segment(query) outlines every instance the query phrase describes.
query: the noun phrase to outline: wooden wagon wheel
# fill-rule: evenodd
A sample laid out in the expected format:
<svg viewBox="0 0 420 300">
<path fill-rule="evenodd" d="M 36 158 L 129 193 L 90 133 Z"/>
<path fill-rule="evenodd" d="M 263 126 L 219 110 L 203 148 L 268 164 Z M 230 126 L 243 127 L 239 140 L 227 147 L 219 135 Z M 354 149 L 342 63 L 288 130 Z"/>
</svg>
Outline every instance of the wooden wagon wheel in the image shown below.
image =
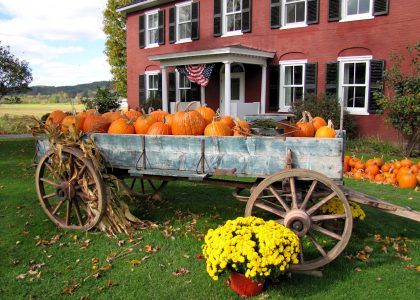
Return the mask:
<svg viewBox="0 0 420 300">
<path fill-rule="evenodd" d="M 142 198 L 153 199 L 160 199 L 161 191 L 165 188 L 169 181 L 162 180 L 137 178 L 132 178 L 131 184 L 129 186 L 123 179 L 122 182 L 123 186 L 128 193 L 133 196 Z M 139 183 L 139 188 L 138 186 L 139 191 L 137 191 L 135 186 L 138 179 Z"/>
<path fill-rule="evenodd" d="M 291 266 L 291 269 L 304 271 L 317 269 L 327 264 L 336 258 L 346 247 L 350 239 L 352 228 L 352 216 L 349 204 L 342 190 L 329 178 L 317 172 L 301 169 L 292 169 L 282 171 L 263 180 L 252 193 L 246 205 L 245 216 L 253 215 L 267 219 L 273 219 L 291 229 L 301 238 L 301 250 L 299 264 Z M 334 215 L 321 212 L 320 207 L 333 199 L 338 200 L 344 213 Z M 333 220 L 341 225 L 332 230 L 328 223 Z"/>
<path fill-rule="evenodd" d="M 65 229 L 88 230 L 94 227 L 101 219 L 106 209 L 106 189 L 101 176 L 96 170 L 90 160 L 84 158 L 82 151 L 78 149 L 67 147 L 63 147 L 61 153 L 50 150 L 41 158 L 37 166 L 35 179 L 38 198 L 43 209 L 49 218 L 58 226 Z"/>
</svg>

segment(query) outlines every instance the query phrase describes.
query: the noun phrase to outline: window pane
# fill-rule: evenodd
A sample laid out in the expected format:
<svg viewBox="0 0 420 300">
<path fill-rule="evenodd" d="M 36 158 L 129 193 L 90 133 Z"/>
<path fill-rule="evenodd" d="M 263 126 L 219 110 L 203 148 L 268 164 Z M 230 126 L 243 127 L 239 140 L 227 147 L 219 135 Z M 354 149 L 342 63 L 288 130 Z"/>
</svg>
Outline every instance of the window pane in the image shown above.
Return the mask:
<svg viewBox="0 0 420 300">
<path fill-rule="evenodd" d="M 153 44 L 158 43 L 158 30 L 156 29 L 152 29 L 154 30 L 149 30 L 149 44 Z"/>
<path fill-rule="evenodd" d="M 149 28 L 153 28 L 158 27 L 158 15 L 156 12 L 155 14 L 149 15 Z"/>
<path fill-rule="evenodd" d="M 233 12 L 234 2 L 234 0 L 227 0 L 227 11 L 228 13 Z"/>
<path fill-rule="evenodd" d="M 285 85 L 289 85 L 293 84 L 293 66 L 286 66 L 285 69 L 285 76 L 284 83 Z"/>
<path fill-rule="evenodd" d="M 300 85 L 302 84 L 303 70 L 303 66 L 295 66 L 294 69 L 294 85 Z"/>
<path fill-rule="evenodd" d="M 344 84 L 354 84 L 354 63 L 346 63 L 344 67 Z"/>
<path fill-rule="evenodd" d="M 235 30 L 241 30 L 241 14 L 235 14 Z"/>
<path fill-rule="evenodd" d="M 294 96 L 293 102 L 297 101 L 298 100 L 302 100 L 303 98 L 303 88 L 301 87 L 295 87 L 294 90 L 295 95 Z"/>
<path fill-rule="evenodd" d="M 286 22 L 289 23 L 294 23 L 295 21 L 295 5 L 293 4 L 286 6 Z"/>
<path fill-rule="evenodd" d="M 347 15 L 353 15 L 358 13 L 358 0 L 347 0 Z"/>
<path fill-rule="evenodd" d="M 240 11 L 241 9 L 241 0 L 235 0 L 234 3 L 234 7 L 235 11 Z"/>
<path fill-rule="evenodd" d="M 234 28 L 234 15 L 230 15 L 228 16 L 227 17 L 227 31 L 232 31 L 236 30 Z"/>
<path fill-rule="evenodd" d="M 191 38 L 191 24 L 189 23 L 179 24 L 179 33 L 178 31 L 179 39 Z"/>
<path fill-rule="evenodd" d="M 365 84 L 366 72 L 366 63 L 356 63 L 356 68 L 355 83 L 358 84 Z"/>
<path fill-rule="evenodd" d="M 344 94 L 343 96 L 345 105 L 347 103 L 346 107 L 354 107 L 354 87 L 344 87 Z"/>
<path fill-rule="evenodd" d="M 291 106 L 292 100 L 292 88 L 290 87 L 288 87 L 284 89 L 285 91 L 284 96 L 285 94 L 285 106 Z"/>
<path fill-rule="evenodd" d="M 305 2 L 303 1 L 296 4 L 296 22 L 301 22 L 305 21 Z"/>
<path fill-rule="evenodd" d="M 179 22 L 186 22 L 191 20 L 190 6 L 188 5 L 189 6 L 184 6 L 179 8 Z"/>
<path fill-rule="evenodd" d="M 240 79 L 238 78 L 232 78 L 231 81 L 231 100 L 240 100 Z"/>
<path fill-rule="evenodd" d="M 365 105 L 365 92 L 366 88 L 364 87 L 356 87 L 355 89 L 356 91 L 354 107 L 356 107 L 363 108 Z"/>
<path fill-rule="evenodd" d="M 368 13 L 369 12 L 370 4 L 370 0 L 360 0 L 359 3 L 359 12 L 360 14 L 364 13 Z"/>
</svg>

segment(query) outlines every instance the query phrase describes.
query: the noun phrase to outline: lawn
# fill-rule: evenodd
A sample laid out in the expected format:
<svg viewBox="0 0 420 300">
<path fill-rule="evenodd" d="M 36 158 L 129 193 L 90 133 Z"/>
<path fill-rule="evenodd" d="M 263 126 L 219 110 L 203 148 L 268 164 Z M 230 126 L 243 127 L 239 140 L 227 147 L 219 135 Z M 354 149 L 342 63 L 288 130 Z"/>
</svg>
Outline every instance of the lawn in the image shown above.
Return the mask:
<svg viewBox="0 0 420 300">
<path fill-rule="evenodd" d="M 54 110 L 73 111 L 73 106 L 69 103 L 57 103 L 55 104 L 0 104 L 0 116 L 6 115 L 6 114 L 15 116 L 28 115 L 33 115 L 39 117 Z M 79 104 L 74 106 L 77 111 L 81 111 L 84 109 L 84 105 Z"/>
<path fill-rule="evenodd" d="M 200 255 L 203 236 L 207 230 L 243 214 L 245 204 L 234 200 L 229 187 L 202 185 L 190 182 L 170 183 L 163 193 L 163 201 L 153 203 L 144 201 L 130 204 L 132 210 L 139 218 L 150 220 L 158 224 L 158 228 L 140 231 L 129 237 L 124 235 L 114 238 L 92 232 L 84 233 L 57 229 L 42 211 L 35 193 L 34 182 L 34 170 L 31 166 L 34 152 L 33 140 L 0 140 L 0 252 L 0 299 L 55 299 L 59 298 L 84 299 L 240 299 L 226 285 L 227 275 L 214 282 L 205 271 L 205 262 Z M 370 208 L 366 208 L 367 217 L 364 221 L 356 222 L 350 242 L 343 254 L 324 268 L 322 278 L 299 274 L 282 278 L 277 282 L 267 284 L 263 293 L 255 299 L 416 299 L 420 296 L 420 272 L 415 269 L 420 263 L 420 224 Z M 345 185 L 376 197 L 420 211 L 420 192 L 356 181 L 348 179 Z M 370 250 L 370 257 L 366 260 L 356 258 L 357 254 L 366 249 Z M 99 268 L 100 276 L 92 276 Z"/>
</svg>

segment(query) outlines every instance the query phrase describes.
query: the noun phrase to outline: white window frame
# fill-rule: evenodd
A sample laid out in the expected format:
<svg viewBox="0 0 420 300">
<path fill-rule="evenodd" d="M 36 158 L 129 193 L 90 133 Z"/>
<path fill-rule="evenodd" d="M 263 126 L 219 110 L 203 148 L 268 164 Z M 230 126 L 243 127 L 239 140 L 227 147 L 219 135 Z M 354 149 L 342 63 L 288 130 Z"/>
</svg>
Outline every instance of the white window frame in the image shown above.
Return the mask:
<svg viewBox="0 0 420 300">
<path fill-rule="evenodd" d="M 181 80 L 181 72 L 180 74 L 177 70 L 176 72 L 176 101 L 178 102 L 182 101 L 181 98 L 181 90 L 191 90 L 191 83 L 187 77 L 186 77 L 190 84 L 188 88 L 182 87 L 180 87 Z M 184 101 L 187 102 L 189 101 Z M 185 74 L 184 76 L 186 76 Z"/>
<path fill-rule="evenodd" d="M 181 7 L 190 6 L 191 15 L 191 19 L 187 22 L 182 22 L 182 24 L 184 24 L 189 23 L 191 27 L 192 25 L 192 1 L 186 1 L 188 2 L 184 2 L 175 4 L 175 13 L 176 39 L 176 43 L 179 43 L 192 42 L 191 36 L 188 38 L 179 38 L 179 34 L 180 30 L 179 31 L 179 26 L 181 23 L 179 21 L 179 10 Z"/>
<path fill-rule="evenodd" d="M 149 85 L 149 77 L 152 76 L 157 76 L 162 72 L 158 71 L 147 71 L 145 72 L 146 78 L 145 88 L 146 90 L 146 99 L 149 99 L 150 95 L 150 91 L 159 91 L 159 82 L 157 88 L 155 88 L 151 89 Z"/>
<path fill-rule="evenodd" d="M 372 19 L 374 18 L 373 13 L 374 0 L 369 0 L 370 2 L 369 6 L 370 4 L 369 12 L 367 13 L 351 15 L 347 15 L 347 8 L 348 0 L 341 0 L 341 17 L 342 15 L 340 22 L 357 21 L 361 20 Z M 360 1 L 362 0 L 357 0 Z"/>
<path fill-rule="evenodd" d="M 159 10 L 152 10 L 154 11 L 149 11 L 145 13 L 145 19 L 146 17 L 145 24 L 145 30 L 146 44 L 145 48 L 150 48 L 159 47 L 159 42 L 153 43 L 149 43 L 149 39 L 150 35 L 149 31 L 153 29 L 153 30 L 157 30 L 157 34 L 159 35 Z M 157 15 L 158 23 L 158 24 L 156 28 L 150 28 L 149 23 L 149 16 L 155 14 Z"/>
<path fill-rule="evenodd" d="M 280 77 L 279 108 L 278 112 L 286 112 L 290 111 L 291 107 L 290 104 L 286 106 L 285 101 L 285 89 L 286 87 L 284 83 L 285 75 L 285 69 L 286 67 L 295 66 L 302 66 L 302 84 L 300 85 L 293 85 L 297 87 L 298 87 L 302 86 L 303 90 L 302 95 L 302 99 L 304 100 L 305 78 L 307 60 L 305 59 L 303 60 L 293 60 L 281 61 L 279 62 L 280 68 Z"/>
<path fill-rule="evenodd" d="M 282 6 L 281 10 L 282 14 L 281 18 L 282 22 L 282 26 L 280 28 L 281 30 L 293 28 L 305 27 L 308 26 L 307 23 L 307 0 L 295 0 L 293 1 L 300 2 L 304 2 L 305 6 L 304 13 L 304 21 L 301 22 L 287 23 L 287 19 L 286 6 L 288 4 L 292 4 L 290 3 L 286 3 L 286 0 L 283 0 L 282 2 Z"/>
<path fill-rule="evenodd" d="M 241 19 L 242 17 L 242 0 L 240 0 L 240 2 L 241 8 L 239 12 L 237 11 L 234 13 L 227 13 L 227 0 L 223 0 L 222 3 L 223 3 L 222 16 L 222 24 L 223 32 L 222 37 L 234 36 L 238 35 L 242 35 L 242 25 L 241 28 L 239 30 L 231 31 L 227 31 L 227 19 L 228 15 L 236 14 L 237 13 L 241 14 Z M 241 20 L 241 26 L 242 24 L 242 18 Z"/>
<path fill-rule="evenodd" d="M 350 114 L 357 115 L 369 115 L 368 110 L 368 104 L 370 85 L 370 62 L 373 57 L 371 56 L 355 56 L 353 57 L 340 57 L 337 59 L 339 63 L 339 80 L 338 93 L 339 101 L 342 102 L 344 95 L 344 87 L 347 86 L 343 84 L 344 78 L 344 69 L 345 71 L 344 65 L 347 63 L 365 63 L 366 65 L 365 84 L 351 84 L 351 86 L 366 86 L 365 95 L 365 103 L 363 108 L 350 108 L 346 106 L 344 107 Z"/>
</svg>

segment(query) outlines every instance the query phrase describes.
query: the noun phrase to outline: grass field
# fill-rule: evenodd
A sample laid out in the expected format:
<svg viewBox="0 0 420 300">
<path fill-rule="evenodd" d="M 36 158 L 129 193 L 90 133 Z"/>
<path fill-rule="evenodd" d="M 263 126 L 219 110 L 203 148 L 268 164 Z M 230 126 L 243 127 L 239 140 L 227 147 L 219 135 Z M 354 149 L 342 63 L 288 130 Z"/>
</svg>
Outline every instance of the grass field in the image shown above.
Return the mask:
<svg viewBox="0 0 420 300">
<path fill-rule="evenodd" d="M 35 193 L 34 182 L 34 170 L 31 166 L 34 149 L 33 140 L 16 141 L 0 139 L 0 252 L 0 299 L 195 299 L 240 299 L 226 285 L 227 275 L 214 282 L 205 271 L 205 261 L 200 257 L 203 233 L 243 214 L 245 204 L 234 200 L 229 187 L 202 185 L 194 183 L 171 183 L 163 192 L 163 201 L 153 203 L 144 201 L 129 204 L 131 209 L 139 218 L 150 220 L 158 224 L 159 228 L 140 231 L 130 237 L 121 235 L 116 239 L 92 232 L 84 233 L 57 229 L 42 211 Z M 350 242 L 342 255 L 324 268 L 322 279 L 296 273 L 267 284 L 263 293 L 254 299 L 420 299 L 420 272 L 415 269 L 420 263 L 420 224 L 367 207 L 367 218 L 361 222 L 356 222 Z M 419 192 L 346 179 L 346 185 L 381 199 L 420 210 L 420 199 Z M 370 257 L 366 260 L 355 258 L 363 249 L 370 249 Z M 99 268 L 101 273 L 96 279 L 93 275 Z M 150 247 L 157 250 L 150 254 Z"/>
<path fill-rule="evenodd" d="M 73 111 L 73 106 L 68 103 L 58 103 L 56 104 L 0 104 L 0 116 L 7 115 L 5 114 L 16 116 L 27 115 L 41 117 L 41 116 L 54 110 Z M 80 111 L 84 109 L 84 105 L 75 105 L 74 107 L 76 111 Z"/>
</svg>

